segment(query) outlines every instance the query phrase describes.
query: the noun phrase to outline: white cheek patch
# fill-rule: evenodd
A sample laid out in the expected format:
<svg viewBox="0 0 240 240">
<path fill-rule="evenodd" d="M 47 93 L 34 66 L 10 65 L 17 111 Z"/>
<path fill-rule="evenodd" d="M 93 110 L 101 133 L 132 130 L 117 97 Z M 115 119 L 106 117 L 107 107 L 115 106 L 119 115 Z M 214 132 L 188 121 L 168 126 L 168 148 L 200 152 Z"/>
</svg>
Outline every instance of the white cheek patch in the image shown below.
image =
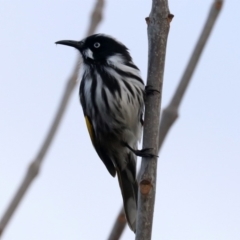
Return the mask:
<svg viewBox="0 0 240 240">
<path fill-rule="evenodd" d="M 84 53 L 83 53 L 85 57 L 89 58 L 94 59 L 93 54 L 93 53 L 89 48 L 85 50 Z"/>
<path fill-rule="evenodd" d="M 107 58 L 107 62 L 110 64 L 116 65 L 119 64 L 123 64 L 124 60 L 122 56 L 120 54 L 116 54 L 113 56 L 111 56 Z"/>
</svg>

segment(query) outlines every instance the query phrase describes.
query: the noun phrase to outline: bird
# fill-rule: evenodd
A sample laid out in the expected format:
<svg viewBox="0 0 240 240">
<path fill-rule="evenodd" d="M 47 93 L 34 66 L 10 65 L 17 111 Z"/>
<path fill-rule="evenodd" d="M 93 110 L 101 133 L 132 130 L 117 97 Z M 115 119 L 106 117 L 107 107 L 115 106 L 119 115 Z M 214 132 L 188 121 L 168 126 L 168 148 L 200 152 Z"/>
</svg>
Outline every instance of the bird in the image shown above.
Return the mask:
<svg viewBox="0 0 240 240">
<path fill-rule="evenodd" d="M 152 157 L 149 147 L 138 151 L 137 147 L 138 143 L 141 139 L 142 134 L 145 92 L 145 85 L 141 77 L 140 70 L 134 63 L 127 47 L 122 43 L 109 35 L 103 34 L 94 34 L 80 41 L 64 40 L 58 41 L 55 43 L 73 47 L 78 50 L 83 61 L 81 68 L 82 74 L 79 91 L 80 102 L 82 106 L 84 116 L 93 147 L 109 172 L 114 178 L 117 173 L 119 185 L 121 190 L 126 218 L 131 231 L 136 232 L 137 205 L 138 195 L 138 184 L 136 178 L 136 164 L 137 156 Z"/>
</svg>

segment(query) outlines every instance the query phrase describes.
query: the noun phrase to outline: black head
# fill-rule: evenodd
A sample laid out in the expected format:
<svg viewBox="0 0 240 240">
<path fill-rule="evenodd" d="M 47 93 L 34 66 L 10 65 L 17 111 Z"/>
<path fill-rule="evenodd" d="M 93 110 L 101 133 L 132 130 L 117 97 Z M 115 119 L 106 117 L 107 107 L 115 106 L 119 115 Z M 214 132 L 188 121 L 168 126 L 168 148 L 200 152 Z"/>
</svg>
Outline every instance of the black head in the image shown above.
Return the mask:
<svg viewBox="0 0 240 240">
<path fill-rule="evenodd" d="M 115 55 L 119 55 L 127 61 L 131 61 L 131 58 L 127 48 L 124 45 L 113 38 L 109 36 L 101 34 L 96 34 L 86 38 L 81 41 L 75 41 L 65 40 L 56 42 L 56 44 L 60 44 L 64 45 L 71 46 L 79 50 L 82 55 L 84 60 L 86 61 L 90 61 L 99 62 L 105 61 L 110 57 Z"/>
</svg>

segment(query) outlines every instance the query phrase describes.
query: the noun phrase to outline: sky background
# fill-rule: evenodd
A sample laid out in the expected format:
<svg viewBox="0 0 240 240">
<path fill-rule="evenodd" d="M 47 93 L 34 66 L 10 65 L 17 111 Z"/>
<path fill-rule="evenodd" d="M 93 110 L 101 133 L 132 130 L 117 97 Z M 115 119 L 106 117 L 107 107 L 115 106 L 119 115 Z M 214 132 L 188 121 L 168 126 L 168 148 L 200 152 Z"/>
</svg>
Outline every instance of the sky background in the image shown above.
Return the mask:
<svg viewBox="0 0 240 240">
<path fill-rule="evenodd" d="M 240 240 L 240 234 L 240 53 L 240 25 L 239 16 L 240 2 L 236 0 L 226 1 L 201 58 L 180 108 L 180 116 L 169 133 L 161 151 L 158 164 L 157 191 L 154 217 L 153 240 Z M 78 40 L 84 37 L 88 26 L 90 14 L 95 1 L 45 1 L 16 1 L 0 1 L 0 69 L 0 197 L 0 216 L 1 216 L 24 176 L 28 165 L 34 158 L 49 128 L 65 87 L 66 80 L 71 72 L 78 53 L 74 49 L 55 45 L 54 41 L 67 39 Z M 38 177 L 31 186 L 4 233 L 2 240 L 80 240 L 106 239 L 122 203 L 122 199 L 116 178 L 111 177 L 93 149 L 87 131 L 78 97 L 78 85 L 71 98 L 65 115 Z M 207 16 L 212 0 L 179 1 L 169 0 L 170 11 L 175 15 L 172 22 L 168 40 L 162 102 L 163 107 L 167 105 L 183 72 Z M 134 61 L 141 70 L 143 79 L 146 80 L 147 68 L 147 36 L 145 19 L 149 14 L 151 7 L 151 1 L 124 0 L 120 1 L 110 0 L 106 2 L 103 21 L 97 32 L 112 35 L 123 43 L 129 48 Z M 134 239 L 134 235 L 127 227 L 121 239 L 125 240 Z"/>
</svg>

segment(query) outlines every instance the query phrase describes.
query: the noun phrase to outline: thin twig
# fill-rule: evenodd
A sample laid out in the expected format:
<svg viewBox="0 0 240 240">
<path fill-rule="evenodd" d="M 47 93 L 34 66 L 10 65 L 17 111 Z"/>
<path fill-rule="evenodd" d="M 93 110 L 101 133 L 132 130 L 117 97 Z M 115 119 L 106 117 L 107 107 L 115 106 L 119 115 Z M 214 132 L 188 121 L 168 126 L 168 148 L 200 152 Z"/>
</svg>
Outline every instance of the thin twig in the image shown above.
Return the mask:
<svg viewBox="0 0 240 240">
<path fill-rule="evenodd" d="M 202 32 L 197 43 L 190 59 L 183 75 L 180 81 L 177 89 L 181 89 L 181 97 L 175 97 L 175 95 L 179 95 L 178 90 L 176 90 L 170 103 L 163 111 L 160 123 L 159 140 L 159 152 L 161 149 L 163 141 L 164 143 L 165 138 L 171 127 L 177 118 L 178 116 L 178 108 L 180 105 L 183 96 L 187 88 L 193 73 L 195 69 L 204 47 L 212 30 L 218 15 L 220 11 L 224 1 L 217 1 L 215 0 L 211 6 L 210 11 L 205 24 Z M 109 236 L 108 240 L 119 240 L 126 224 L 126 219 L 125 222 L 119 220 L 120 216 L 124 215 L 124 210 L 122 207 L 116 219 L 113 227 Z M 179 85 L 184 85 L 184 88 L 180 88 Z M 179 102 L 173 101 L 173 99 L 178 99 Z M 174 103 L 175 105 L 171 104 Z"/>
<path fill-rule="evenodd" d="M 195 69 L 199 59 L 208 39 L 213 28 L 215 22 L 223 4 L 223 0 L 216 0 L 212 3 L 209 14 L 204 26 L 201 34 L 193 52 L 186 68 L 177 88 L 169 104 L 163 111 L 160 126 L 159 135 L 160 133 L 159 142 L 159 149 L 160 149 L 165 138 L 170 128 L 178 117 L 178 111 L 180 104 L 188 86 L 193 73 Z"/>
<path fill-rule="evenodd" d="M 156 189 L 157 167 L 158 142 L 159 136 L 160 109 L 161 105 L 161 97 L 165 64 L 165 60 L 167 41 L 170 25 L 173 15 L 170 14 L 168 6 L 168 0 L 152 0 L 152 7 L 151 12 L 147 20 L 148 28 L 148 43 L 149 47 L 148 52 L 148 67 L 147 86 L 151 87 L 153 90 L 157 90 L 159 93 L 151 94 L 147 94 L 145 105 L 144 130 L 143 135 L 143 149 L 151 147 L 155 156 L 156 157 L 148 158 L 143 157 L 142 160 L 139 175 L 138 207 L 137 215 L 136 234 L 136 240 L 150 240 L 152 232 L 153 218 L 155 198 Z"/>
<path fill-rule="evenodd" d="M 116 219 L 110 234 L 108 238 L 108 240 L 118 240 L 122 234 L 124 229 L 126 225 L 126 219 L 125 215 L 124 208 L 122 207 L 117 217 L 117 219 Z"/>
<path fill-rule="evenodd" d="M 80 65 L 80 60 L 78 59 L 74 67 L 73 72 L 67 81 L 66 87 L 62 98 L 60 102 L 59 107 L 53 121 L 48 133 L 36 157 L 30 164 L 27 170 L 27 172 L 21 184 L 16 193 L 5 212 L 0 222 L 0 238 L 14 212 L 18 206 L 29 187 L 35 178 L 38 174 L 43 161 L 46 154 L 50 146 L 58 128 L 64 114 L 70 97 L 75 87 L 77 82 L 79 69 Z M 87 36 L 93 34 L 98 26 L 102 19 L 102 15 L 104 4 L 104 0 L 97 0 L 95 5 L 91 16 L 89 28 L 87 32 Z"/>
</svg>

